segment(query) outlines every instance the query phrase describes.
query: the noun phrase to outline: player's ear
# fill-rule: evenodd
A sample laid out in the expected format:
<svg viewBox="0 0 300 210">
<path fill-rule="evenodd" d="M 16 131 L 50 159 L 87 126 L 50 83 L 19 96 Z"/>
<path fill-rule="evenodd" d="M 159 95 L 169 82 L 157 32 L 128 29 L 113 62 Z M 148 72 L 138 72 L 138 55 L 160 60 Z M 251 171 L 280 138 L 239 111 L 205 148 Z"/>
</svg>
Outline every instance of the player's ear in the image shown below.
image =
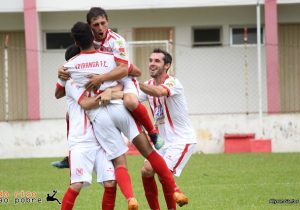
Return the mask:
<svg viewBox="0 0 300 210">
<path fill-rule="evenodd" d="M 169 62 L 168 64 L 166 64 L 164 65 L 166 72 L 167 72 L 171 65 Z"/>
</svg>

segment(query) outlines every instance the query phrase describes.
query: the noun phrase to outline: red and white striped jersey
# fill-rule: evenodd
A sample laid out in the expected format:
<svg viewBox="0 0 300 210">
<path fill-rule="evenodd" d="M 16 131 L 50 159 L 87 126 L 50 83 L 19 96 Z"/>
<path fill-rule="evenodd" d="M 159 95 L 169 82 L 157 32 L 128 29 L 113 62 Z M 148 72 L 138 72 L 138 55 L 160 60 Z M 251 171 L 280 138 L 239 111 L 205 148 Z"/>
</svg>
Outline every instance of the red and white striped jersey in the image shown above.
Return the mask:
<svg viewBox="0 0 300 210">
<path fill-rule="evenodd" d="M 96 48 L 103 52 L 107 52 L 112 53 L 117 61 L 128 64 L 128 56 L 126 48 L 126 43 L 124 38 L 120 35 L 114 32 L 110 29 L 108 29 L 107 32 L 106 38 L 104 39 L 100 42 L 94 41 L 94 44 Z"/>
<path fill-rule="evenodd" d="M 184 94 L 184 89 L 182 85 L 177 78 L 169 76 L 164 82 L 161 86 L 165 88 L 168 92 L 168 96 L 159 97 L 155 97 L 148 95 L 141 91 L 140 90 L 139 99 L 142 101 L 148 100 L 149 102 L 155 123 L 155 126 L 158 127 L 159 133 L 165 141 L 165 145 L 176 144 L 188 144 L 197 142 L 194 130 L 188 115 L 188 111 L 186 101 Z M 145 83 L 149 85 L 156 85 L 154 79 L 147 80 Z"/>
<path fill-rule="evenodd" d="M 100 145 L 96 139 L 93 130 L 92 125 L 87 116 L 85 111 L 81 107 L 78 103 L 85 91 L 84 89 L 79 87 L 74 81 L 68 80 L 65 87 L 66 93 L 67 108 L 69 116 L 69 124 L 68 145 L 70 150 L 77 148 L 91 148 L 96 147 Z"/>
</svg>

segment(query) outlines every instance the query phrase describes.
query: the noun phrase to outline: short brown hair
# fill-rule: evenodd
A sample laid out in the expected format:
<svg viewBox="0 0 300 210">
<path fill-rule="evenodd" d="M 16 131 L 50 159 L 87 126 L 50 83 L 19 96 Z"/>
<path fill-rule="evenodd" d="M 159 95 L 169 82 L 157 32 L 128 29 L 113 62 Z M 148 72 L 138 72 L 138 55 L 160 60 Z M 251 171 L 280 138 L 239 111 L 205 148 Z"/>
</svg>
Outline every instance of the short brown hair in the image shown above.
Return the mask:
<svg viewBox="0 0 300 210">
<path fill-rule="evenodd" d="M 172 56 L 166 51 L 159 48 L 155 48 L 152 53 L 160 53 L 164 54 L 164 58 L 163 61 L 164 59 L 164 64 L 170 64 L 171 66 L 172 62 Z"/>
<path fill-rule="evenodd" d="M 92 7 L 88 12 L 86 16 L 86 17 L 88 24 L 90 24 L 92 19 L 94 18 L 98 18 L 96 17 L 100 16 L 107 18 L 105 19 L 108 20 L 108 16 L 106 12 L 103 8 L 99 7 Z"/>
</svg>

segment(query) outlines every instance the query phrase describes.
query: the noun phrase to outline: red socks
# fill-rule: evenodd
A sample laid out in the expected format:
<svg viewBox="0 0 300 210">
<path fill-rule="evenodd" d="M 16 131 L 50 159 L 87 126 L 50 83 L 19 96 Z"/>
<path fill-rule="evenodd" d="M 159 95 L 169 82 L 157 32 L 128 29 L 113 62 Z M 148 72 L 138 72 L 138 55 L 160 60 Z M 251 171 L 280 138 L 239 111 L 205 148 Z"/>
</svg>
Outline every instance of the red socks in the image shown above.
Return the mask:
<svg viewBox="0 0 300 210">
<path fill-rule="evenodd" d="M 116 195 L 116 187 L 105 187 L 105 188 L 102 201 L 102 210 L 114 210 Z"/>
<path fill-rule="evenodd" d="M 162 185 L 164 185 L 172 194 L 175 192 L 176 186 L 174 178 L 172 174 L 166 164 L 163 158 L 154 150 L 148 155 L 147 159 L 150 163 L 152 167 L 157 174 L 160 178 Z"/>
<path fill-rule="evenodd" d="M 158 191 L 154 176 L 152 177 L 142 177 L 143 184 L 145 195 L 147 199 L 149 206 L 151 210 L 160 210 L 160 208 L 158 200 Z"/>
<path fill-rule="evenodd" d="M 126 168 L 123 166 L 117 166 L 119 167 L 115 168 L 115 175 L 117 183 L 118 184 L 121 191 L 124 196 L 125 196 L 126 200 L 130 199 L 130 198 L 134 197 L 133 191 L 132 188 L 131 179 L 128 173 L 127 168 Z"/>
<path fill-rule="evenodd" d="M 75 202 L 76 197 L 78 196 L 79 192 L 78 192 L 74 190 L 69 187 L 63 198 L 62 203 L 61 210 L 72 210 Z"/>
<path fill-rule="evenodd" d="M 139 103 L 136 109 L 135 109 L 131 112 L 134 119 L 142 125 L 147 130 L 148 134 L 152 134 L 157 133 L 157 131 L 154 127 L 152 122 L 148 114 L 148 112 L 145 106 L 141 103 Z"/>
<path fill-rule="evenodd" d="M 102 210 L 114 210 L 116 195 L 116 187 L 105 187 L 105 190 L 103 195 L 102 204 Z M 62 203 L 61 210 L 72 210 L 77 196 L 80 193 L 74 190 L 69 187 L 63 198 Z"/>
<path fill-rule="evenodd" d="M 163 191 L 164 195 L 168 210 L 176 210 L 176 203 L 173 198 L 173 190 L 171 190 L 166 186 L 162 184 Z"/>
</svg>

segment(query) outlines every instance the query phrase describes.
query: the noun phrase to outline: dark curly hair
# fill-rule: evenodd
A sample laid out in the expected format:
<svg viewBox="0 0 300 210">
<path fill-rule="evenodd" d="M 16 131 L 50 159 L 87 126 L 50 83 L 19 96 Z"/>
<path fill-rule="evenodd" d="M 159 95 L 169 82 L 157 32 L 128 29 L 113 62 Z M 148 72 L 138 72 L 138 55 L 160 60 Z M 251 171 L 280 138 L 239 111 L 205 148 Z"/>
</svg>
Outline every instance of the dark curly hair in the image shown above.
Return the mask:
<svg viewBox="0 0 300 210">
<path fill-rule="evenodd" d="M 79 22 L 78 22 L 74 24 L 71 30 L 71 35 L 74 40 L 79 47 L 83 49 L 86 49 L 90 47 L 93 43 L 94 37 L 92 31 L 90 27 L 87 23 Z"/>
</svg>

